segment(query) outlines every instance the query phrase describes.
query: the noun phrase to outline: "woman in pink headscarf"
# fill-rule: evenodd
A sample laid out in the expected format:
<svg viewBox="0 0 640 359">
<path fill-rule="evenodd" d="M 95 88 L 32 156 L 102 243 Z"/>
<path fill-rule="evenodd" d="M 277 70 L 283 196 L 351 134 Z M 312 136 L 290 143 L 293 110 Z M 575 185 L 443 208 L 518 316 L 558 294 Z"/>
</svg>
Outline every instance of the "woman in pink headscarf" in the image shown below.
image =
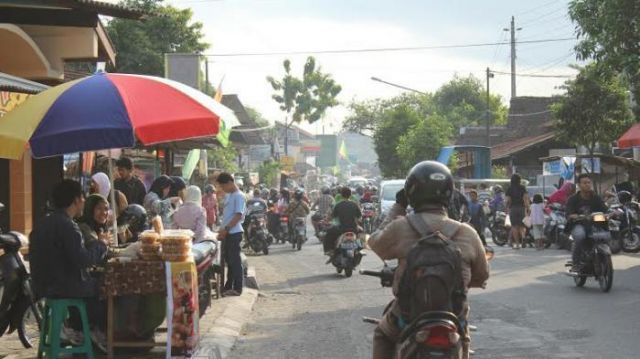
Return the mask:
<svg viewBox="0 0 640 359">
<path fill-rule="evenodd" d="M 550 204 L 554 203 L 558 203 L 564 206 L 569 198 L 575 191 L 575 185 L 570 182 L 565 182 L 560 189 L 556 190 L 549 198 L 548 203 Z"/>
</svg>

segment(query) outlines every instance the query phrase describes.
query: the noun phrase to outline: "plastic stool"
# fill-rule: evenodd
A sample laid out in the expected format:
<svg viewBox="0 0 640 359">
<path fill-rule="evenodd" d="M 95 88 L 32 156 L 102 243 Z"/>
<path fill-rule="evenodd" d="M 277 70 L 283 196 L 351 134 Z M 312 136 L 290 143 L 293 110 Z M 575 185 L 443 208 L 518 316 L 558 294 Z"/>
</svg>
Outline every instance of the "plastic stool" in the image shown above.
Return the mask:
<svg viewBox="0 0 640 359">
<path fill-rule="evenodd" d="M 50 358 L 57 359 L 60 354 L 84 354 L 90 359 L 94 359 L 93 349 L 90 335 L 88 319 L 85 303 L 82 299 L 46 299 L 44 310 L 44 316 L 41 325 L 41 330 L 39 347 L 37 355 L 38 359 L 42 358 L 46 355 Z M 62 347 L 60 335 L 62 330 L 63 324 L 68 314 L 69 307 L 75 307 L 79 310 L 82 324 L 82 328 L 84 339 L 82 346 L 70 347 Z"/>
</svg>

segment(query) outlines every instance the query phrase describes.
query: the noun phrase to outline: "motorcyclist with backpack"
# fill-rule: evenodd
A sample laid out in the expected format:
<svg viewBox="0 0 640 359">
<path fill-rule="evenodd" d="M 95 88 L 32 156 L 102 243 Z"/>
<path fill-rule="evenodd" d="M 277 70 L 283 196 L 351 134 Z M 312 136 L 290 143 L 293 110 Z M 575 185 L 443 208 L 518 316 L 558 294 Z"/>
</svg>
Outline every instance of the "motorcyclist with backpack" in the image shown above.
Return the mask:
<svg viewBox="0 0 640 359">
<path fill-rule="evenodd" d="M 398 259 L 398 267 L 395 271 L 393 289 L 396 298 L 380 322 L 374 333 L 373 346 L 373 359 L 393 358 L 399 335 L 410 318 L 405 318 L 406 308 L 402 308 L 401 302 L 407 303 L 400 295 L 407 282 L 403 282 L 403 275 L 408 266 L 407 257 L 416 257 L 415 249 L 422 239 L 437 237 L 450 245 L 455 245 L 459 251 L 457 255 L 460 271 L 448 284 L 455 288 L 456 284 L 461 288 L 455 291 L 460 303 L 460 313 L 455 313 L 465 328 L 465 337 L 463 343 L 463 357 L 468 359 L 470 340 L 466 323 L 469 313 L 469 306 L 465 298 L 468 288 L 477 287 L 484 287 L 489 275 L 489 268 L 482 243 L 475 230 L 469 225 L 455 221 L 447 216 L 447 209 L 454 191 L 453 178 L 449 170 L 445 165 L 432 161 L 424 161 L 413 167 L 409 173 L 403 190 L 399 191 L 396 196 L 396 201 L 379 230 L 373 233 L 368 243 L 371 249 L 383 260 Z M 410 204 L 416 214 L 407 215 L 407 209 Z M 454 279 L 461 276 L 460 282 Z M 452 301 L 454 298 L 444 298 Z M 416 308 L 411 308 L 414 313 Z"/>
</svg>

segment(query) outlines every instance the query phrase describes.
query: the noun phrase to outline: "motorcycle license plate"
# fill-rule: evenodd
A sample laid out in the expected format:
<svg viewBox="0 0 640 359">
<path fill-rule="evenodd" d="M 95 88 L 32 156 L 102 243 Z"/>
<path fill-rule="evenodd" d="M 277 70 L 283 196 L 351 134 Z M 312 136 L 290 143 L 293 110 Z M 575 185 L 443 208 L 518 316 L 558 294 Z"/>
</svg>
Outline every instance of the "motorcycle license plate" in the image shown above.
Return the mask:
<svg viewBox="0 0 640 359">
<path fill-rule="evenodd" d="M 346 250 L 350 250 L 352 251 L 357 248 L 357 244 L 356 243 L 352 241 L 348 241 L 348 242 L 343 243 L 341 247 Z"/>
<path fill-rule="evenodd" d="M 354 255 L 354 250 L 352 249 L 348 250 L 347 249 L 346 253 L 348 257 L 353 257 Z"/>
</svg>

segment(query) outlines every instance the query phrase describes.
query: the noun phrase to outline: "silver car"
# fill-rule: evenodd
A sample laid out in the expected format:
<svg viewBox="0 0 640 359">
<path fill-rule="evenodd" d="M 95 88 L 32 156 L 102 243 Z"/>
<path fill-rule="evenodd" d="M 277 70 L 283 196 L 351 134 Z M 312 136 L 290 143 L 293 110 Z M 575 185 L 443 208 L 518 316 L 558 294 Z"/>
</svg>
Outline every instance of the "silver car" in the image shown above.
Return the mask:
<svg viewBox="0 0 640 359">
<path fill-rule="evenodd" d="M 404 188 L 405 180 L 403 179 L 398 179 L 394 180 L 390 180 L 382 181 L 380 187 L 379 200 L 380 198 L 380 217 L 381 219 L 385 217 L 396 200 L 396 193 Z"/>
</svg>

